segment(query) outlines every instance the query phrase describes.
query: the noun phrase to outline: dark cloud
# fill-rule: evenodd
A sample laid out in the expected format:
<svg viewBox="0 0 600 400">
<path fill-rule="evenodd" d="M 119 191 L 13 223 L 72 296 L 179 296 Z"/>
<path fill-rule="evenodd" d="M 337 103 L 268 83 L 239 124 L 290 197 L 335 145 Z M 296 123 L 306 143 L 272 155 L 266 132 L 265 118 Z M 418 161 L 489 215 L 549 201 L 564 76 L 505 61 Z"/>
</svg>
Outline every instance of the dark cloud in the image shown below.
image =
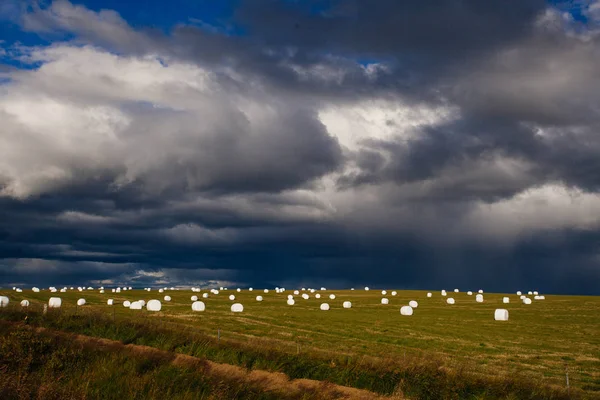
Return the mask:
<svg viewBox="0 0 600 400">
<path fill-rule="evenodd" d="M 0 255 L 0 283 L 57 284 L 79 285 L 88 282 L 151 284 L 221 282 L 226 284 L 436 288 L 598 293 L 593 284 L 600 276 L 597 242 L 600 224 L 600 172 L 598 35 L 593 14 L 587 22 L 577 22 L 540 0 L 518 1 L 508 7 L 505 1 L 314 1 L 300 2 L 247 0 L 240 3 L 229 31 L 182 25 L 165 34 L 134 29 L 114 11 L 97 12 L 63 1 L 31 9 L 20 17 L 23 30 L 73 40 L 47 48 L 22 48 L 13 53 L 41 68 L 3 72 L 11 81 L 0 90 Z"/>
</svg>

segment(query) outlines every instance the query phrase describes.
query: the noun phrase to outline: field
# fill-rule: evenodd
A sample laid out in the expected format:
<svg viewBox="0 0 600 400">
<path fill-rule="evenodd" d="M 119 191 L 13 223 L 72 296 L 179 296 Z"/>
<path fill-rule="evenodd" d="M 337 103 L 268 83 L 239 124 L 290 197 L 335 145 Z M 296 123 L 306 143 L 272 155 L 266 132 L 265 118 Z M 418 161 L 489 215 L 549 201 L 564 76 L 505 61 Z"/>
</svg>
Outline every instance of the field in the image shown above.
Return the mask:
<svg viewBox="0 0 600 400">
<path fill-rule="evenodd" d="M 332 293 L 336 295 L 336 300 L 295 297 L 296 305 L 288 306 L 285 302 L 290 289 L 283 294 L 227 290 L 205 299 L 206 312 L 192 312 L 190 296 L 199 294 L 189 290 L 169 291 L 162 294 L 138 290 L 100 294 L 96 291 L 53 293 L 63 299 L 63 308 L 43 314 L 41 309 L 51 295 L 47 290 L 41 292 L 0 290 L 0 294 L 10 297 L 10 305 L 0 311 L 0 320 L 27 321 L 28 325 L 132 343 L 251 369 L 284 372 L 291 378 L 306 378 L 369 390 L 374 393 L 414 398 L 600 398 L 600 297 L 546 295 L 546 299 L 525 306 L 515 294 L 509 294 L 511 304 L 502 304 L 503 294 L 486 294 L 484 303 L 475 303 L 475 297 L 462 293 L 447 293 L 457 301 L 451 307 L 437 291 L 428 299 L 425 291 L 398 291 L 397 296 L 386 295 L 390 305 L 380 305 L 380 290 L 328 291 L 320 293 L 325 297 Z M 121 303 L 140 299 L 160 299 L 163 306 L 161 312 L 127 310 Z M 420 304 L 411 317 L 400 316 L 399 308 L 414 299 Z M 493 321 L 495 308 L 507 308 L 510 314 L 509 322 Z M 244 306 L 244 313 L 230 313 L 230 293 Z M 32 302 L 28 310 L 22 311 L 18 304 L 22 298 Z M 331 311 L 319 311 L 319 304 L 329 302 Z M 75 307 L 78 298 L 86 298 L 86 306 Z M 342 309 L 342 301 L 352 301 L 352 309 Z M 170 302 L 161 301 L 166 293 L 173 298 Z M 256 302 L 255 295 L 263 295 L 264 302 Z M 108 306 L 105 301 L 114 298 L 116 305 Z"/>
</svg>

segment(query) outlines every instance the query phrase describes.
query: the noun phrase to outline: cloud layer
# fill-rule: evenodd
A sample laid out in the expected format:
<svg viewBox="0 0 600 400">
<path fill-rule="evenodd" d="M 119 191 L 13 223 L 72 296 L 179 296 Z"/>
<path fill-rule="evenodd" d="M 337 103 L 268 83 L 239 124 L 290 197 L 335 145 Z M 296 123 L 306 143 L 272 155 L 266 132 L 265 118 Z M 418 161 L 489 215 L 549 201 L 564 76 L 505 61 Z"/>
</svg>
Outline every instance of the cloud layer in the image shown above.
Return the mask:
<svg viewBox="0 0 600 400">
<path fill-rule="evenodd" d="M 0 86 L 0 283 L 133 282 L 143 284 L 221 282 L 243 285 L 360 285 L 428 288 L 481 286 L 490 290 L 538 289 L 555 292 L 600 293 L 596 283 L 600 277 L 600 152 L 599 23 L 597 2 L 582 3 L 583 20 L 538 0 L 527 0 L 507 9 L 502 1 L 437 1 L 435 6 L 385 0 L 375 9 L 369 1 L 307 2 L 242 1 L 231 22 L 244 33 L 182 24 L 165 33 L 133 27 L 114 10 L 94 10 L 62 0 L 45 6 L 7 7 L 0 12 L 27 32 L 51 38 L 49 45 L 5 44 L 3 58 L 18 61 L 20 67 L 6 68 Z"/>
</svg>

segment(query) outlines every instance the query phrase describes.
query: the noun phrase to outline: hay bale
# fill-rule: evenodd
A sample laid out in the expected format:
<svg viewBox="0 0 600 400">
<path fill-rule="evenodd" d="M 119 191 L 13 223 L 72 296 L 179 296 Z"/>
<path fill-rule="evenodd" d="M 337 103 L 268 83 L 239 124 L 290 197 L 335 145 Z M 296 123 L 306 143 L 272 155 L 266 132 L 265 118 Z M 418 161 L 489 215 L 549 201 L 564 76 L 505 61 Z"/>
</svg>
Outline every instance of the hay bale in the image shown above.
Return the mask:
<svg viewBox="0 0 600 400">
<path fill-rule="evenodd" d="M 459 293 L 459 289 L 454 289 L 455 294 L 456 293 Z"/>
<path fill-rule="evenodd" d="M 344 302 L 343 303 L 343 308 L 348 309 L 352 307 L 352 305 L 350 301 L 346 301 Z"/>
<path fill-rule="evenodd" d="M 414 311 L 413 312 L 413 308 L 410 306 L 402 306 L 400 310 L 400 314 L 404 316 L 412 316 Z"/>
<path fill-rule="evenodd" d="M 164 289 L 161 288 L 161 290 L 160 288 L 158 292 L 160 293 L 164 293 Z"/>
<path fill-rule="evenodd" d="M 263 297 L 259 295 L 260 296 L 256 296 L 256 301 L 260 302 L 263 301 Z"/>
<path fill-rule="evenodd" d="M 509 297 L 503 297 L 503 303 L 506 304 L 510 303 L 510 301 Z"/>
<path fill-rule="evenodd" d="M 409 306 L 413 308 L 417 308 L 418 306 L 418 302 L 413 300 L 409 302 Z"/>
<path fill-rule="evenodd" d="M 533 295 L 533 292 L 532 291 L 528 291 L 528 295 Z"/>
<path fill-rule="evenodd" d="M 194 295 L 195 296 L 191 296 L 191 301 L 193 302 L 198 301 L 198 296 Z"/>
<path fill-rule="evenodd" d="M 80 298 L 79 300 L 78 298 L 77 305 L 78 306 L 82 306 L 86 304 L 86 300 L 82 298 Z"/>
<path fill-rule="evenodd" d="M 296 303 L 295 302 L 293 298 L 291 298 L 287 300 L 287 304 L 291 306 L 292 306 Z"/>
<path fill-rule="evenodd" d="M 473 294 L 473 292 L 472 291 L 468 291 L 467 294 L 467 295 L 472 296 Z"/>
<path fill-rule="evenodd" d="M 233 294 L 229 296 L 229 300 L 232 301 L 236 300 L 235 299 L 235 297 Z"/>
<path fill-rule="evenodd" d="M 329 297 L 332 301 L 333 300 L 337 297 L 333 294 L 330 294 Z"/>
<path fill-rule="evenodd" d="M 157 312 L 161 310 L 162 306 L 161 302 L 158 300 L 154 300 L 156 299 L 148 301 L 146 308 L 149 311 Z"/>
<path fill-rule="evenodd" d="M 299 291 L 297 290 L 296 290 L 292 293 L 295 295 L 299 295 Z"/>
<path fill-rule="evenodd" d="M 107 301 L 107 305 L 112 306 L 114 304 L 114 300 L 112 299 L 108 299 Z"/>
<path fill-rule="evenodd" d="M 264 293 L 269 293 L 269 290 L 268 289 L 264 289 Z"/>
<path fill-rule="evenodd" d="M 129 308 L 131 304 L 131 302 L 126 300 L 123 302 L 123 306 L 127 308 Z"/>
<path fill-rule="evenodd" d="M 494 315 L 494 319 L 497 321 L 508 321 L 509 317 L 509 313 L 508 310 L 504 309 L 496 309 Z"/>
<path fill-rule="evenodd" d="M 521 295 L 520 298 L 522 300 L 523 300 L 527 297 L 525 295 Z"/>
<path fill-rule="evenodd" d="M 428 292 L 427 295 L 428 298 L 431 298 L 432 297 L 432 293 L 430 292 Z"/>
<path fill-rule="evenodd" d="M 132 310 L 141 310 L 143 306 L 141 302 L 139 301 L 135 301 L 131 303 L 129 308 Z"/>
<path fill-rule="evenodd" d="M 208 293 L 205 293 L 201 296 L 204 298 L 208 298 L 209 297 Z"/>
<path fill-rule="evenodd" d="M 6 296 L 0 296 L 0 307 L 6 307 L 9 303 L 10 301 L 8 297 Z"/>
<path fill-rule="evenodd" d="M 397 294 L 397 292 L 396 291 L 392 291 L 391 294 L 392 296 L 396 296 Z"/>
<path fill-rule="evenodd" d="M 521 291 L 517 291 L 516 293 L 519 297 L 520 295 L 521 297 L 522 293 Z"/>
<path fill-rule="evenodd" d="M 62 299 L 58 297 L 52 297 L 49 299 L 48 306 L 50 308 L 60 308 L 62 304 Z"/>
<path fill-rule="evenodd" d="M 36 293 L 40 292 L 40 289 L 36 287 L 34 287 L 33 286 L 32 291 Z"/>
<path fill-rule="evenodd" d="M 482 294 L 477 294 L 476 297 L 476 302 L 481 303 L 484 301 L 483 296 Z"/>
<path fill-rule="evenodd" d="M 322 303 L 320 306 L 320 310 L 324 311 L 328 311 L 330 308 L 329 304 L 325 303 Z"/>
<path fill-rule="evenodd" d="M 302 297 L 303 299 L 308 300 L 310 297 L 308 294 L 304 293 L 303 292 Z"/>
<path fill-rule="evenodd" d="M 529 298 L 524 298 L 523 301 L 524 304 L 528 305 L 532 304 L 532 300 Z"/>
<path fill-rule="evenodd" d="M 441 292 L 441 296 L 447 296 L 447 294 L 446 290 L 442 290 Z"/>
<path fill-rule="evenodd" d="M 30 304 L 31 303 L 27 300 L 22 300 L 20 303 L 21 307 L 28 307 Z"/>
<path fill-rule="evenodd" d="M 387 305 L 388 303 L 389 305 L 389 300 L 386 298 L 382 298 L 381 300 L 381 304 Z"/>
<path fill-rule="evenodd" d="M 205 303 L 204 303 L 201 301 L 194 301 L 191 306 L 192 310 L 192 311 L 199 312 L 205 311 Z"/>
<path fill-rule="evenodd" d="M 231 307 L 231 312 L 243 312 L 243 305 L 239 303 L 233 303 Z"/>
<path fill-rule="evenodd" d="M 238 288 L 236 290 L 238 293 L 242 291 L 240 290 L 242 289 Z"/>
<path fill-rule="evenodd" d="M 320 299 L 321 297 L 321 295 L 317 293 L 315 296 L 315 298 Z"/>
<path fill-rule="evenodd" d="M 253 290 L 253 288 L 251 287 L 248 289 L 251 293 Z"/>
<path fill-rule="evenodd" d="M 478 292 L 479 294 L 483 294 L 483 290 L 480 289 Z"/>
<path fill-rule="evenodd" d="M 446 302 L 451 305 L 455 304 L 455 300 L 453 298 L 449 297 Z"/>
<path fill-rule="evenodd" d="M 164 301 L 169 302 L 171 301 L 171 297 L 167 295 L 163 297 Z"/>
<path fill-rule="evenodd" d="M 387 293 L 387 291 L 386 290 L 382 290 L 381 293 L 382 295 L 386 295 Z"/>
<path fill-rule="evenodd" d="M 365 291 L 369 291 L 369 287 L 365 287 L 364 289 Z"/>
</svg>

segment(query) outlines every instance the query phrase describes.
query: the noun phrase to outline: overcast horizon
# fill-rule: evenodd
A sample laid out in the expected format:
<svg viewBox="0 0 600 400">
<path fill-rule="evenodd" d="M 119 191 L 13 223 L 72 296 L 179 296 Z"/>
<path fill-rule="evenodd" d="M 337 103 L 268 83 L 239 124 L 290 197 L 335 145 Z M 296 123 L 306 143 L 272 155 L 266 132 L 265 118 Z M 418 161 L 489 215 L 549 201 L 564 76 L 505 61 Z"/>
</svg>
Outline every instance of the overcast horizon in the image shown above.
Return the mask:
<svg viewBox="0 0 600 400">
<path fill-rule="evenodd" d="M 6 0 L 0 1 L 0 286 L 178 286 L 388 288 L 504 291 L 538 290 L 542 293 L 600 294 L 600 0 L 562 1 L 519 0 L 350 1 L 234 0 L 215 1 L 150 0 L 143 6 L 115 0 L 48 1 Z"/>
</svg>

